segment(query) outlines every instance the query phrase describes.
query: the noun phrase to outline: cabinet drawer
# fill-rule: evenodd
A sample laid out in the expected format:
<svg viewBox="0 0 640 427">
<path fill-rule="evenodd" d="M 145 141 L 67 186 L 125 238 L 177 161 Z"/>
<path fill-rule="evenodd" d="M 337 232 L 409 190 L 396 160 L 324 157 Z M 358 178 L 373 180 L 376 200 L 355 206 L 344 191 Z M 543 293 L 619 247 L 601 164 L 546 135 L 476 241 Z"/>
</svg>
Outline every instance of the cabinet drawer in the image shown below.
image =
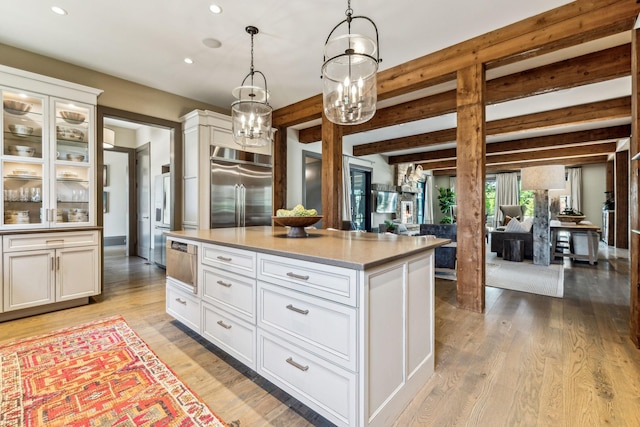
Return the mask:
<svg viewBox="0 0 640 427">
<path fill-rule="evenodd" d="M 27 234 L 5 235 L 3 238 L 3 248 L 4 252 L 31 250 L 36 250 L 82 246 L 93 246 L 99 244 L 99 233 L 96 229 L 86 231 L 63 232 L 55 233 L 41 233 Z"/>
<path fill-rule="evenodd" d="M 269 380 L 330 420 L 339 425 L 352 426 L 356 425 L 356 375 L 338 367 L 299 348 L 259 330 L 258 335 L 258 373 Z"/>
<path fill-rule="evenodd" d="M 167 281 L 166 294 L 166 312 L 193 330 L 199 333 L 200 331 L 200 301 L 197 296 L 188 293 L 176 288 L 176 286 Z"/>
<path fill-rule="evenodd" d="M 256 253 L 240 249 L 208 244 L 202 244 L 202 256 L 201 260 L 203 264 L 255 278 L 256 276 Z"/>
<path fill-rule="evenodd" d="M 203 266 L 202 273 L 202 300 L 223 306 L 223 308 L 255 324 L 256 280 L 214 268 Z"/>
<path fill-rule="evenodd" d="M 298 345 L 348 369 L 356 371 L 357 316 L 355 308 L 325 300 L 320 298 L 297 292 L 288 289 L 259 282 L 258 287 L 258 325 L 276 335 L 292 341 Z"/>
<path fill-rule="evenodd" d="M 254 370 L 256 369 L 255 349 L 256 339 L 256 327 L 241 320 L 237 317 L 227 313 L 210 304 L 202 303 L 202 336 L 238 360 Z"/>
<path fill-rule="evenodd" d="M 356 306 L 356 298 L 357 280 L 356 271 L 344 268 L 265 254 L 258 254 L 258 278 L 262 280 L 321 297 L 346 304 Z"/>
</svg>

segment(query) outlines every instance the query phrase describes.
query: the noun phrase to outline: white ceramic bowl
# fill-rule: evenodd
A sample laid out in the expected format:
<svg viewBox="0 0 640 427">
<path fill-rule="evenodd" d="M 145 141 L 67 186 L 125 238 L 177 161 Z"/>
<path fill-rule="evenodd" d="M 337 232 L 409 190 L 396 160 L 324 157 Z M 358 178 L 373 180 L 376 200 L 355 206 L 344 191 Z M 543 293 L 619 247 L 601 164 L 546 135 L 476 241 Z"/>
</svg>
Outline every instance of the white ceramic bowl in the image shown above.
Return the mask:
<svg viewBox="0 0 640 427">
<path fill-rule="evenodd" d="M 67 154 L 67 156 L 66 156 L 68 160 L 77 162 L 81 162 L 83 161 L 85 157 L 84 155 L 76 154 Z"/>
<path fill-rule="evenodd" d="M 31 105 L 23 102 L 12 100 L 4 100 L 3 103 L 4 108 L 8 113 L 16 115 L 23 115 L 28 113 L 31 109 Z"/>
<path fill-rule="evenodd" d="M 84 141 L 84 133 L 77 129 L 61 126 L 57 126 L 56 130 L 57 132 L 57 137 L 60 139 L 79 141 Z"/>
<path fill-rule="evenodd" d="M 27 157 L 32 157 L 35 153 L 35 149 L 31 147 L 23 146 L 15 145 L 17 146 L 8 146 L 8 154 L 13 155 Z"/>
<path fill-rule="evenodd" d="M 32 134 L 33 133 L 33 129 L 32 127 L 20 124 L 12 124 L 8 126 L 10 131 L 13 135 L 22 137 L 26 137 Z"/>
<path fill-rule="evenodd" d="M 80 124 L 84 122 L 86 118 L 84 114 L 76 112 L 70 111 L 61 111 L 60 114 L 63 119 L 64 120 L 68 123 L 73 124 Z"/>
</svg>

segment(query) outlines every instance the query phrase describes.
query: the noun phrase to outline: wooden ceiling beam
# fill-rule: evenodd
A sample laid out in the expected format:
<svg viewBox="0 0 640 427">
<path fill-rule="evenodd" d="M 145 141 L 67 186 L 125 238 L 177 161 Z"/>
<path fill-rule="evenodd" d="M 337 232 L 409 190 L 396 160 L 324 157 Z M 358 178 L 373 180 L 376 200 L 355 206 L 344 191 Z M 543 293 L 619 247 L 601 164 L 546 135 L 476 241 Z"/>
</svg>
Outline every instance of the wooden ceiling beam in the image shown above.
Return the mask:
<svg viewBox="0 0 640 427">
<path fill-rule="evenodd" d="M 531 150 L 581 144 L 591 144 L 601 142 L 609 142 L 630 136 L 631 125 L 621 125 L 611 127 L 542 136 L 501 142 L 487 143 L 486 148 L 486 154 L 498 154 L 513 151 Z M 457 148 L 453 148 L 396 156 L 389 157 L 389 164 L 410 163 L 419 163 L 423 161 L 434 161 L 445 160 L 456 158 L 457 152 Z"/>
<path fill-rule="evenodd" d="M 616 151 L 616 142 L 603 143 L 553 149 L 523 152 L 489 155 L 486 156 L 486 166 L 538 160 L 550 161 L 556 159 L 560 159 L 584 157 L 598 155 L 607 155 Z M 424 170 L 449 169 L 456 167 L 456 160 L 444 160 L 442 161 L 433 161 L 420 163 Z"/>
<path fill-rule="evenodd" d="M 536 95 L 600 82 L 630 75 L 631 65 L 631 52 L 630 43 L 611 48 L 494 79 L 487 82 L 487 105 L 524 98 Z M 353 126 L 344 126 L 343 134 L 348 135 L 433 117 L 454 112 L 456 107 L 456 91 L 452 90 L 378 110 L 372 119 L 362 124 Z M 321 125 L 299 130 L 299 143 L 309 143 L 319 141 L 321 137 Z"/>
<path fill-rule="evenodd" d="M 457 71 L 474 63 L 484 63 L 490 68 L 568 47 L 574 45 L 631 29 L 640 11 L 640 4 L 627 0 L 579 0 L 463 42 L 385 70 L 378 73 L 377 85 L 378 99 L 382 100 L 412 92 L 445 81 L 449 81 Z M 320 118 L 322 111 L 322 95 L 317 95 L 294 104 L 275 110 L 272 124 L 277 127 L 287 127 Z"/>
<path fill-rule="evenodd" d="M 487 135 L 497 135 L 517 132 L 527 130 L 540 129 L 605 120 L 624 118 L 629 117 L 631 112 L 631 97 L 622 97 L 614 99 L 559 109 L 487 122 Z M 386 140 L 353 146 L 353 156 L 359 156 L 411 149 L 449 142 L 455 142 L 455 129 L 446 129 L 438 131 L 416 135 L 409 137 Z M 390 161 L 396 156 L 391 156 Z"/>
<path fill-rule="evenodd" d="M 486 173 L 511 172 L 516 172 L 523 168 L 528 167 L 544 165 L 561 164 L 565 166 L 580 166 L 590 164 L 597 164 L 606 163 L 608 159 L 608 155 L 596 155 L 569 159 L 549 159 L 534 161 L 526 161 L 510 163 L 490 165 L 486 166 Z M 457 172 L 455 167 L 451 168 L 433 170 L 432 174 L 436 176 L 447 175 L 456 175 Z"/>
</svg>

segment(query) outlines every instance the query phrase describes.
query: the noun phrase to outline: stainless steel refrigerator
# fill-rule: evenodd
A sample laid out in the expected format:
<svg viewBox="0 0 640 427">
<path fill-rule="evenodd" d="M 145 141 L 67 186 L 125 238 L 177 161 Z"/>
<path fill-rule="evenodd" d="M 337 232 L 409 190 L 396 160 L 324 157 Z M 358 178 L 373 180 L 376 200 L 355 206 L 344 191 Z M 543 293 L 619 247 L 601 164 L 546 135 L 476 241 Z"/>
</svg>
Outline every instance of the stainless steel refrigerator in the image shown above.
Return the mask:
<svg viewBox="0 0 640 427">
<path fill-rule="evenodd" d="M 166 173 L 161 175 L 156 176 L 154 180 L 154 228 L 153 232 L 154 236 L 154 263 L 161 267 L 166 267 L 166 237 L 163 232 L 170 230 L 170 202 L 171 198 L 170 191 L 170 173 Z"/>
<path fill-rule="evenodd" d="M 272 173 L 271 156 L 258 154 L 223 147 L 211 146 L 211 228 L 236 227 L 263 225 L 271 225 L 272 205 Z"/>
</svg>

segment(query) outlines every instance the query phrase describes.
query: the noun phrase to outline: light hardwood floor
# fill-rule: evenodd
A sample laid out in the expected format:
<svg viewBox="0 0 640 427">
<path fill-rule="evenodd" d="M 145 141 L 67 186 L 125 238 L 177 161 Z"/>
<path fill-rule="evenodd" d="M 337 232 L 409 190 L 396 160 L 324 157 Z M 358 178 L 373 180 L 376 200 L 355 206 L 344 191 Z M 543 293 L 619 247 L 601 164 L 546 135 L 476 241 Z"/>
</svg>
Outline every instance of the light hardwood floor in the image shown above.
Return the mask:
<svg viewBox="0 0 640 427">
<path fill-rule="evenodd" d="M 459 425 L 482 426 L 640 426 L 640 353 L 629 340 L 629 266 L 628 253 L 602 247 L 597 267 L 565 261 L 565 299 L 557 299 L 492 288 L 486 288 L 486 313 L 479 314 L 455 308 L 455 282 L 438 279 L 436 289 L 436 373 L 398 419 L 396 426 L 440 426 Z M 164 271 L 137 258 L 125 258 L 123 248 L 107 248 L 105 255 L 104 293 L 100 301 L 86 306 L 8 322 L 0 323 L 0 342 L 33 335 L 112 315 L 122 315 L 130 325 L 169 366 L 218 414 L 233 427 L 272 425 L 277 426 L 331 425 L 327 421 L 188 330 L 165 313 Z"/>
</svg>

